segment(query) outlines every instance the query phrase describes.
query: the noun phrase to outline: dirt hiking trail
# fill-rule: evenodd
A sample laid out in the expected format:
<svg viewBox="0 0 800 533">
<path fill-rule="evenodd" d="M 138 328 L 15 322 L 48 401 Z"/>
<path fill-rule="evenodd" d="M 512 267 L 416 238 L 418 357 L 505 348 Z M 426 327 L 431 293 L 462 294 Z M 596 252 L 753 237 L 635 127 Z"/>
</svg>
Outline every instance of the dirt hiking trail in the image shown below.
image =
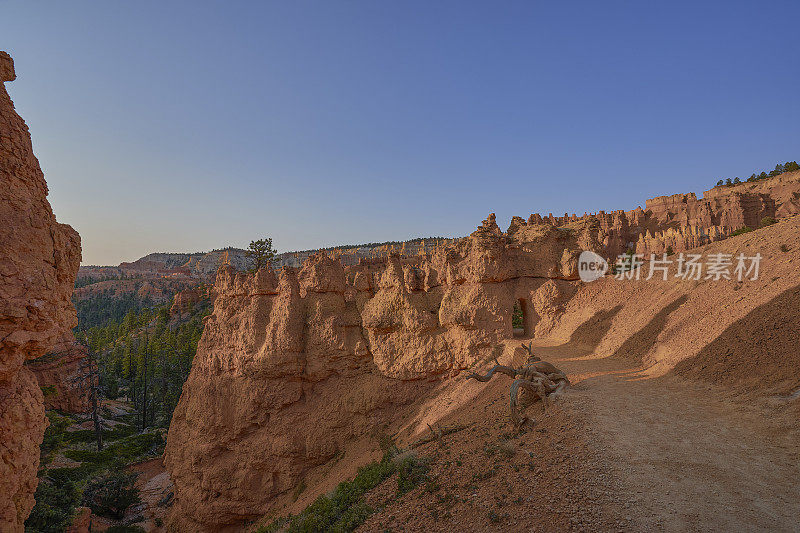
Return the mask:
<svg viewBox="0 0 800 533">
<path fill-rule="evenodd" d="M 573 345 L 553 346 L 542 340 L 537 347 L 537 355 L 563 369 L 570 375 L 573 385 L 562 400 L 565 407 L 586 424 L 590 445 L 622 483 L 620 498 L 631 520 L 638 530 L 695 531 L 800 531 L 800 440 L 796 429 L 772 418 L 774 412 L 766 406 L 733 398 L 717 387 L 671 375 L 651 379 L 629 362 L 614 358 L 593 358 L 589 350 Z"/>
</svg>

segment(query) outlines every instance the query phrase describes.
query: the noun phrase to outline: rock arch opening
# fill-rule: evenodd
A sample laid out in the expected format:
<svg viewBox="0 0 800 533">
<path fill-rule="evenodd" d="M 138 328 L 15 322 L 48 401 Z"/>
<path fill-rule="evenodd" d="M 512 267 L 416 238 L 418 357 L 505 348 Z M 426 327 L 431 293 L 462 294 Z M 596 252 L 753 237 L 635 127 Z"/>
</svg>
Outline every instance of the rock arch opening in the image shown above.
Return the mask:
<svg viewBox="0 0 800 533">
<path fill-rule="evenodd" d="M 515 299 L 512 314 L 512 328 L 514 337 L 528 337 L 532 335 L 531 320 L 528 301 L 524 298 Z"/>
</svg>

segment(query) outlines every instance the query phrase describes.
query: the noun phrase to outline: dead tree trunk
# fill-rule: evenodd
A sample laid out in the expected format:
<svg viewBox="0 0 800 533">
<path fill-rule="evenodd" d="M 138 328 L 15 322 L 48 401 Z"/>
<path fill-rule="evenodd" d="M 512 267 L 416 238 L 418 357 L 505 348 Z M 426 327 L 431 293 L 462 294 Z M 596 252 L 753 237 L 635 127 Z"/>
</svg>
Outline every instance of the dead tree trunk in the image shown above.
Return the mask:
<svg viewBox="0 0 800 533">
<path fill-rule="evenodd" d="M 95 433 L 96 446 L 98 451 L 103 450 L 102 425 L 101 418 L 99 414 L 101 407 L 99 376 L 99 372 L 94 353 L 87 341 L 85 334 L 82 339 L 87 351 L 87 355 L 80 367 L 76 381 L 79 381 L 78 385 L 81 390 L 86 390 Z"/>
<path fill-rule="evenodd" d="M 147 405 L 148 373 L 148 364 L 147 345 L 145 348 L 143 359 L 143 380 L 142 403 L 142 431 L 145 431 L 147 424 Z"/>
</svg>

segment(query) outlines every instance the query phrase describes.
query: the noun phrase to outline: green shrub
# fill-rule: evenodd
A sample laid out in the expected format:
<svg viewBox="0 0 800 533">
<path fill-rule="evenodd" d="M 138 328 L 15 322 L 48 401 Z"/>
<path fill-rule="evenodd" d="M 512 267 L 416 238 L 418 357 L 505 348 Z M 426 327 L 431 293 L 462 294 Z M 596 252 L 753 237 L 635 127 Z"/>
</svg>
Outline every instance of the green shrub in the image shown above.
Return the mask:
<svg viewBox="0 0 800 533">
<path fill-rule="evenodd" d="M 63 439 L 66 444 L 84 443 L 91 442 L 95 441 L 95 433 L 93 429 L 85 429 L 87 430 L 82 430 L 66 432 Z"/>
<path fill-rule="evenodd" d="M 512 328 L 516 329 L 520 329 L 524 328 L 523 314 L 519 302 L 515 302 L 512 313 Z"/>
<path fill-rule="evenodd" d="M 397 480 L 398 484 L 397 491 L 398 495 L 402 495 L 412 490 L 421 483 L 427 480 L 428 465 L 426 461 L 418 459 L 415 455 L 410 455 L 402 460 L 398 468 L 398 476 Z"/>
<path fill-rule="evenodd" d="M 46 477 L 50 479 L 57 484 L 70 482 L 79 483 L 85 480 L 93 473 L 97 471 L 97 467 L 90 464 L 83 464 L 74 468 L 54 468 L 47 470 Z"/>
<path fill-rule="evenodd" d="M 136 434 L 138 430 L 136 426 L 127 424 L 119 424 L 112 429 L 106 430 L 103 431 L 104 439 L 111 441 L 112 440 L 119 440 Z"/>
<path fill-rule="evenodd" d="M 126 509 L 130 506 L 140 502 L 138 491 L 134 485 L 138 474 L 127 472 L 123 470 L 116 470 L 93 480 L 88 484 L 84 492 L 83 499 L 84 503 L 91 508 L 94 513 L 98 515 L 116 519 L 122 518 Z"/>
<path fill-rule="evenodd" d="M 373 513 L 373 510 L 362 498 L 347 509 L 334 524 L 331 529 L 334 531 L 353 531 L 360 525 Z"/>
<path fill-rule="evenodd" d="M 163 439 L 159 433 L 144 433 L 127 437 L 106 447 L 102 451 L 90 450 L 67 450 L 63 453 L 67 458 L 92 465 L 99 468 L 107 467 L 117 462 L 130 463 L 144 455 L 158 453 L 158 449 L 163 445 Z"/>
<path fill-rule="evenodd" d="M 39 481 L 35 496 L 35 505 L 25 524 L 26 531 L 32 533 L 59 533 L 64 531 L 72 522 L 75 509 L 79 500 L 79 495 L 75 485 L 72 481 L 66 481 L 60 480 L 56 482 L 46 478 Z"/>
<path fill-rule="evenodd" d="M 45 431 L 43 441 L 40 450 L 42 455 L 46 455 L 62 446 L 66 436 L 66 428 L 73 424 L 73 419 L 60 415 L 53 411 L 48 411 L 46 414 L 50 423 Z"/>
<path fill-rule="evenodd" d="M 353 480 L 340 483 L 330 496 L 322 495 L 298 515 L 289 519 L 278 519 L 269 524 L 258 529 L 256 533 L 268 533 L 285 529 L 293 533 L 305 533 L 329 531 L 353 531 L 368 518 L 373 511 L 363 498 L 366 493 L 376 487 L 395 472 L 398 467 L 392 459 L 398 452 L 396 448 L 391 448 L 380 462 L 374 462 L 360 468 Z"/>
<path fill-rule="evenodd" d="M 761 223 L 761 227 L 763 227 L 771 225 L 776 223 L 776 220 L 772 217 L 767 216 L 762 218 Z"/>
<path fill-rule="evenodd" d="M 754 231 L 753 228 L 747 227 L 749 226 L 745 226 L 741 228 L 736 230 L 731 233 L 731 236 L 735 236 Z"/>
<path fill-rule="evenodd" d="M 137 428 L 126 424 L 121 424 L 112 429 L 103 429 L 103 438 L 106 443 L 123 439 L 137 433 Z M 63 441 L 65 444 L 80 443 L 91 443 L 95 441 L 96 437 L 94 429 L 84 429 L 86 430 L 68 431 L 63 434 Z"/>
<path fill-rule="evenodd" d="M 131 525 L 114 525 L 105 530 L 105 533 L 146 533 L 146 530 L 139 526 Z"/>
</svg>

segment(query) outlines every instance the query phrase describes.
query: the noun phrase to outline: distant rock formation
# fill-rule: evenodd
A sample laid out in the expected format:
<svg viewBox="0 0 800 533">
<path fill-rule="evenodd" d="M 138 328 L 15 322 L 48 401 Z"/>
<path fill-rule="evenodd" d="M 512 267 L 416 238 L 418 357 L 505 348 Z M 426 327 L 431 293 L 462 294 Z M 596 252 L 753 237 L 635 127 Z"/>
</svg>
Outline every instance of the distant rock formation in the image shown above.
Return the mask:
<svg viewBox="0 0 800 533">
<path fill-rule="evenodd" d="M 123 262 L 116 266 L 81 266 L 78 275 L 78 279 L 85 279 L 102 280 L 112 278 L 149 278 L 153 277 L 178 279 L 185 278 L 205 279 L 213 278 L 220 266 L 224 264 L 230 264 L 236 268 L 241 270 L 249 268 L 250 262 L 245 250 L 232 248 L 228 248 L 209 252 L 189 253 L 152 253 L 131 262 Z"/>
<path fill-rule="evenodd" d="M 169 278 L 126 278 L 101 281 L 75 289 L 74 294 L 75 301 L 79 302 L 99 296 L 107 296 L 113 298 L 120 298 L 134 294 L 140 299 L 148 299 L 157 304 L 169 302 L 175 293 L 185 289 L 197 287 L 201 282 L 194 278 L 177 279 Z"/>
<path fill-rule="evenodd" d="M 124 262 L 117 266 L 81 266 L 78 275 L 79 279 L 101 280 L 120 277 L 147 278 L 155 277 L 176 280 L 187 278 L 201 280 L 213 280 L 219 268 L 224 265 L 231 265 L 237 270 L 248 270 L 252 263 L 245 250 L 236 248 L 226 248 L 209 252 L 189 253 L 152 253 L 132 262 Z M 356 265 L 363 261 L 384 261 L 390 255 L 398 254 L 404 257 L 418 256 L 450 243 L 458 239 L 434 238 L 421 238 L 403 242 L 385 243 L 377 243 L 326 249 L 327 254 L 336 259 L 344 266 Z M 299 267 L 310 257 L 321 250 L 314 250 L 279 253 L 272 261 L 273 268 L 292 267 Z"/>
<path fill-rule="evenodd" d="M 202 292 L 200 288 L 195 287 L 191 287 L 178 292 L 174 295 L 172 304 L 170 310 L 170 315 L 174 317 L 180 317 L 183 315 L 189 314 L 200 300 L 202 296 Z"/>
<path fill-rule="evenodd" d="M 528 222 L 532 224 L 549 224 L 558 227 L 565 227 L 592 219 L 597 220 L 604 235 L 605 258 L 612 259 L 629 250 L 648 255 L 652 253 L 661 254 L 670 248 L 676 253 L 726 238 L 743 227 L 758 228 L 765 217 L 778 219 L 800 213 L 800 171 L 786 173 L 767 179 L 730 186 L 716 187 L 706 192 L 701 200 L 693 193 L 662 196 L 646 200 L 644 209 L 638 208 L 632 211 L 599 212 L 595 214 L 552 216 L 531 215 Z"/>
<path fill-rule="evenodd" d="M 32 371 L 24 366 L 23 362 L 43 356 L 77 320 L 70 298 L 80 258 L 80 242 L 78 234 L 69 226 L 57 223 L 47 199 L 47 186 L 33 150 L 27 127 L 16 111 L 3 83 L 15 80 L 13 61 L 7 53 L 0 51 L 0 140 L 0 291 L 0 460 L 0 531 L 23 532 L 24 522 L 33 507 L 39 460 L 39 448 L 47 422 L 44 412 L 43 394 Z"/>
<path fill-rule="evenodd" d="M 762 180 L 730 186 L 718 186 L 706 192 L 701 200 L 693 193 L 657 197 L 646 200 L 644 209 L 605 211 L 580 216 L 566 213 L 562 216 L 531 214 L 527 221 L 528 226 L 543 224 L 565 228 L 594 219 L 603 232 L 605 257 L 612 260 L 628 251 L 644 254 L 661 254 L 671 248 L 676 253 L 725 238 L 743 227 L 757 228 L 764 217 L 781 218 L 800 213 L 800 170 Z M 212 280 L 220 266 L 231 265 L 237 270 L 247 270 L 251 264 L 245 249 L 226 248 L 210 252 L 190 253 L 152 253 L 132 262 L 122 263 L 117 266 L 80 266 L 79 279 L 89 278 L 98 279 L 126 277 L 160 279 L 155 284 L 169 294 L 174 293 L 174 283 Z M 326 249 L 326 254 L 346 267 L 369 263 L 385 265 L 390 256 L 397 255 L 406 260 L 421 259 L 464 239 L 421 238 L 397 243 L 377 243 Z M 279 253 L 272 262 L 273 268 L 299 267 L 319 250 Z M 79 298 L 94 291 L 124 285 L 116 281 L 101 281 L 102 285 L 78 289 Z M 513 224 L 518 226 L 526 221 L 517 217 Z"/>
</svg>

